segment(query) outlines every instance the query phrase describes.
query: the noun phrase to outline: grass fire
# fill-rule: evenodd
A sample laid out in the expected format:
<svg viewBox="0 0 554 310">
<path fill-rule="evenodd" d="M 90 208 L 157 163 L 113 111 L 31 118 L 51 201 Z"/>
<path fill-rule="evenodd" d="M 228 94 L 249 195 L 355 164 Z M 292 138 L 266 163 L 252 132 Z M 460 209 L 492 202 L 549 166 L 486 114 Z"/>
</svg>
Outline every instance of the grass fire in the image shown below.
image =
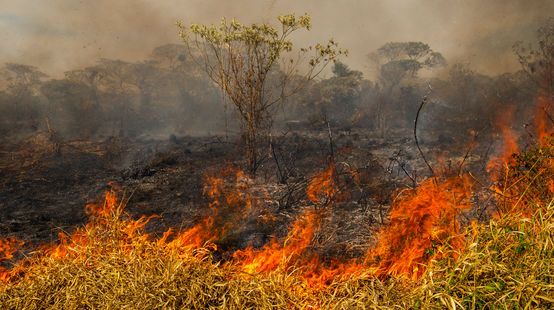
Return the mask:
<svg viewBox="0 0 554 310">
<path fill-rule="evenodd" d="M 469 1 L 454 9 L 431 3 L 425 11 L 412 4 L 381 1 L 342 7 L 324 1 L 310 14 L 282 14 L 276 11 L 304 11 L 304 4 L 273 2 L 269 5 L 241 0 L 251 11 L 213 1 L 196 5 L 167 1 L 155 8 L 147 3 L 103 4 L 120 13 L 125 25 L 119 25 L 92 4 L 74 4 L 71 14 L 56 0 L 59 10 L 50 7 L 31 14 L 24 4 L 9 5 L 0 22 L 21 37 L 18 57 L 0 50 L 6 61 L 0 69 L 0 152 L 0 309 L 551 309 L 554 305 L 553 265 L 554 241 L 554 18 L 546 14 L 554 8 L 548 1 L 504 6 Z M 25 45 L 30 39 L 47 41 L 40 55 Z M 73 21 L 68 29 L 62 21 L 54 28 L 51 17 L 62 13 Z M 169 26 L 144 22 L 162 17 L 179 21 Z M 103 22 L 91 31 L 90 25 L 75 21 L 89 18 Z M 476 23 L 463 30 L 455 21 L 459 18 Z M 357 29 L 369 36 L 366 43 L 352 35 Z M 68 48 L 64 62 L 57 55 L 61 47 Z M 186 8 L 184 16 L 174 16 L 176 8 Z M 105 36 L 121 35 L 105 46 Z M 326 11 L 327 3 L 335 12 L 331 19 Z M 38 57 L 48 74 L 36 66 Z M 379 26 L 383 33 L 366 32 Z M 92 65 L 85 56 L 99 59 Z M 150 49 L 148 56 L 135 52 Z"/>
</svg>

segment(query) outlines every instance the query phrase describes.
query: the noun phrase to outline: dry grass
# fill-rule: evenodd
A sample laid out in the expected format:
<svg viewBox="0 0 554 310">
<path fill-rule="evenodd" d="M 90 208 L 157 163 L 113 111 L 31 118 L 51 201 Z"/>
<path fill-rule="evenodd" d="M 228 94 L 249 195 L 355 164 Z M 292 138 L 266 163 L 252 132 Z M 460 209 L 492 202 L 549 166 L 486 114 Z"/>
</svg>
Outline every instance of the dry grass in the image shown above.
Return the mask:
<svg viewBox="0 0 554 310">
<path fill-rule="evenodd" d="M 538 188 L 538 192 L 528 199 L 523 209 L 514 208 L 486 225 L 472 225 L 466 232 L 467 245 L 459 254 L 445 250 L 441 260 L 433 262 L 420 280 L 413 281 L 397 278 L 379 279 L 371 275 L 369 267 L 366 273 L 345 281 L 333 283 L 323 289 L 312 289 L 298 276 L 302 267 L 280 270 L 271 274 L 250 275 L 240 272 L 230 264 L 215 262 L 207 248 L 183 250 L 171 249 L 141 233 L 140 225 L 125 217 L 119 208 L 107 217 L 78 231 L 78 242 L 68 241 L 67 254 L 54 259 L 51 254 L 54 249 L 45 250 L 12 269 L 12 275 L 20 269 L 25 271 L 0 288 L 0 309 L 311 309 L 550 309 L 554 307 L 554 275 L 552 267 L 554 207 L 552 193 L 549 189 L 552 176 L 545 175 L 540 165 L 552 168 L 552 142 L 547 150 L 535 150 L 542 158 L 540 164 L 533 156 L 534 166 L 512 180 L 521 183 L 524 191 L 510 203 L 521 202 L 520 198 Z M 543 179 L 533 177 L 532 171 L 536 167 Z"/>
</svg>

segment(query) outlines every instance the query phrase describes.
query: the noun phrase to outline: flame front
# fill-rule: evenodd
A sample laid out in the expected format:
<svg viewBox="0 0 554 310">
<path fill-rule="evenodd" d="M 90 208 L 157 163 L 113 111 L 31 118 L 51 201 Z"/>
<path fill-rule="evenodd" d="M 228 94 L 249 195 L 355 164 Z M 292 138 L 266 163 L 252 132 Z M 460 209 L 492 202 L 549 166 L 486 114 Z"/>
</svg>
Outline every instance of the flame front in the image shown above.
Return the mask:
<svg viewBox="0 0 554 310">
<path fill-rule="evenodd" d="M 390 217 L 390 225 L 384 227 L 379 234 L 379 243 L 375 251 L 369 253 L 368 259 L 378 265 L 377 274 L 381 276 L 392 275 L 415 279 L 419 278 L 425 270 L 425 265 L 439 253 L 438 249 L 445 246 L 450 246 L 459 251 L 464 245 L 463 237 L 459 235 L 460 226 L 456 218 L 459 212 L 470 208 L 469 198 L 471 194 L 468 178 L 454 177 L 438 183 L 433 179 L 426 180 L 417 188 L 403 193 L 394 201 Z"/>
<path fill-rule="evenodd" d="M 391 214 L 391 223 L 381 230 L 379 243 L 376 249 L 369 249 L 365 256 L 358 259 L 346 259 L 323 257 L 316 251 L 313 243 L 314 237 L 333 205 L 348 194 L 341 193 L 335 165 L 330 165 L 329 169 L 315 176 L 307 188 L 307 201 L 311 203 L 291 224 L 288 234 L 282 239 L 274 237 L 265 245 L 260 248 L 247 247 L 243 250 L 236 250 L 222 266 L 249 274 L 270 274 L 276 272 L 295 272 L 311 289 L 321 289 L 332 283 L 365 273 L 383 276 L 419 277 L 425 270 L 424 265 L 436 256 L 436 248 L 451 245 L 456 249 L 463 246 L 463 239 L 457 236 L 460 227 L 455 218 L 460 211 L 469 208 L 470 190 L 466 179 L 450 179 L 438 185 L 428 180 L 415 190 L 403 193 L 394 203 Z M 143 255 L 160 255 L 164 253 L 176 253 L 179 258 L 184 260 L 207 255 L 211 252 L 218 251 L 217 243 L 224 239 L 227 233 L 237 228 L 242 221 L 253 216 L 262 218 L 266 215 L 261 207 L 267 197 L 266 193 L 256 197 L 252 192 L 252 181 L 241 171 L 234 168 L 220 171 L 218 176 L 207 176 L 204 193 L 210 200 L 208 214 L 190 229 L 182 231 L 170 229 L 157 239 L 144 232 L 144 226 L 153 216 L 134 220 L 123 212 L 124 205 L 118 197 L 118 188 L 114 186 L 106 192 L 104 201 L 87 205 L 86 209 L 91 218 L 88 224 L 70 234 L 60 233 L 60 243 L 46 246 L 37 251 L 41 257 L 57 260 L 70 260 L 76 263 L 84 263 L 88 260 L 80 249 L 86 248 L 98 255 L 105 255 L 111 251 L 128 252 L 137 250 L 146 251 Z M 2 280 L 7 283 L 12 275 L 30 272 L 31 268 L 20 265 L 10 270 L 2 270 Z M 4 258 L 11 258 L 15 243 L 3 241 L 1 248 Z M 110 245 L 97 246 L 98 239 Z"/>
</svg>

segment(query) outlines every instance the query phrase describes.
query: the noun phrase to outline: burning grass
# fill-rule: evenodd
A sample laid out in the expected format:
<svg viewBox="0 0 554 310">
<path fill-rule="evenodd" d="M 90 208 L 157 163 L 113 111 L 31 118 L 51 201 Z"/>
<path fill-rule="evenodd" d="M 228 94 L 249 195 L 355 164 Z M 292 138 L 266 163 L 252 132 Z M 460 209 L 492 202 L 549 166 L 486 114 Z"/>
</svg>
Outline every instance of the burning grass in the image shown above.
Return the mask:
<svg viewBox="0 0 554 310">
<path fill-rule="evenodd" d="M 463 231 L 457 220 L 460 212 L 469 208 L 472 190 L 468 179 L 461 177 L 425 181 L 416 189 L 400 193 L 392 206 L 390 224 L 383 227 L 377 247 L 368 250 L 366 255 L 357 259 L 325 258 L 313 249 L 313 238 L 325 215 L 333 206 L 330 197 L 339 197 L 335 167 L 317 175 L 308 189 L 308 198 L 315 206 L 305 208 L 302 215 L 292 222 L 285 238 L 274 237 L 263 247 L 238 250 L 227 259 L 218 258 L 218 240 L 227 239 L 228 232 L 252 218 L 267 218 L 257 205 L 264 195 L 253 196 L 248 177 L 237 170 L 220 173 L 232 182 L 208 176 L 205 193 L 212 201 L 209 214 L 195 226 L 185 231 L 169 231 L 158 239 L 143 230 L 149 218 L 132 219 L 124 212 L 125 200 L 117 198 L 117 189 L 107 192 L 104 201 L 87 206 L 90 222 L 72 233 L 60 235 L 60 244 L 45 246 L 11 268 L 0 270 L 0 308 L 5 309 L 175 309 L 312 308 L 335 309 L 368 308 L 509 308 L 551 308 L 554 304 L 552 280 L 554 193 L 554 141 L 546 138 L 542 146 L 514 158 L 496 185 L 499 210 L 492 222 L 484 224 L 473 223 Z M 8 239 L 0 241 L 0 259 L 8 260 L 22 243 L 18 240 Z M 229 194 L 230 189 L 241 190 Z"/>
</svg>

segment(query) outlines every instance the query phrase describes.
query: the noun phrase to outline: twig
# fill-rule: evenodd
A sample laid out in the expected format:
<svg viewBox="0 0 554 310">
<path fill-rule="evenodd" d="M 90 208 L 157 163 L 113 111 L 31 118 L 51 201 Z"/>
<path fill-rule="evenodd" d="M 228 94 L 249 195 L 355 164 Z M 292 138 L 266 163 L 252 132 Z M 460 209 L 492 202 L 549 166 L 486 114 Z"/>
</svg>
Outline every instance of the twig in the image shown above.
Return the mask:
<svg viewBox="0 0 554 310">
<path fill-rule="evenodd" d="M 334 161 L 334 155 L 333 144 L 332 133 L 330 127 L 329 121 L 327 121 L 328 133 L 329 140 L 330 154 L 331 161 Z"/>
<path fill-rule="evenodd" d="M 286 177 L 280 166 L 279 162 L 275 149 L 271 133 L 269 134 L 270 142 L 270 149 L 272 153 L 272 156 L 276 164 L 278 173 L 279 181 L 281 184 L 285 184 L 286 182 Z"/>
<path fill-rule="evenodd" d="M 414 127 L 414 136 L 415 142 L 421 156 L 428 167 L 430 171 L 433 178 L 435 177 L 435 175 L 434 171 L 429 163 L 425 157 L 420 147 L 417 136 L 417 125 L 419 116 L 421 111 L 423 107 L 427 101 L 427 96 L 425 96 L 422 101 L 418 109 L 415 120 Z"/>
</svg>

